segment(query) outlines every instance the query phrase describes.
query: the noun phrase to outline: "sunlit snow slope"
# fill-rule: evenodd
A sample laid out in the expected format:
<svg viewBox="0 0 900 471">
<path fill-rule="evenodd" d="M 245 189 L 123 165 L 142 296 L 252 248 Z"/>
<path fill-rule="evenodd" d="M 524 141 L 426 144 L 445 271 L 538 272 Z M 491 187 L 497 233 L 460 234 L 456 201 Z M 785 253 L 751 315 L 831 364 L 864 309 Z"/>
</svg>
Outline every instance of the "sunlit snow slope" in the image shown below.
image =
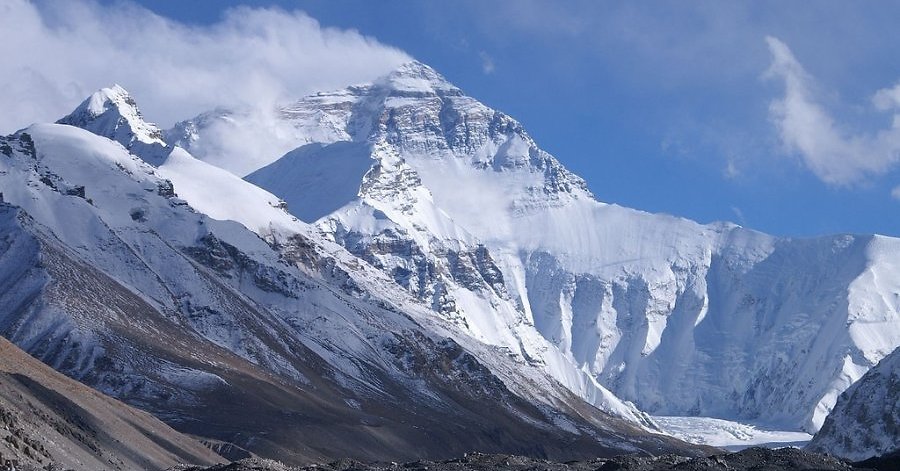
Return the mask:
<svg viewBox="0 0 900 471">
<path fill-rule="evenodd" d="M 293 214 L 315 225 L 328 237 L 383 271 L 439 316 L 460 326 L 476 339 L 507 350 L 516 360 L 539 366 L 590 402 L 603 385 L 619 396 L 654 414 L 712 416 L 817 431 L 839 394 L 900 343 L 900 271 L 893 265 L 900 255 L 900 241 L 887 237 L 840 235 L 801 240 L 776 238 L 726 223 L 704 225 L 671 216 L 650 214 L 596 201 L 583 181 L 538 147 L 517 121 L 472 99 L 427 66 L 413 61 L 374 83 L 307 97 L 268 116 L 237 110 L 210 112 L 165 132 L 165 139 L 264 188 L 286 201 Z M 239 135 L 243 145 L 228 145 Z"/>
</svg>

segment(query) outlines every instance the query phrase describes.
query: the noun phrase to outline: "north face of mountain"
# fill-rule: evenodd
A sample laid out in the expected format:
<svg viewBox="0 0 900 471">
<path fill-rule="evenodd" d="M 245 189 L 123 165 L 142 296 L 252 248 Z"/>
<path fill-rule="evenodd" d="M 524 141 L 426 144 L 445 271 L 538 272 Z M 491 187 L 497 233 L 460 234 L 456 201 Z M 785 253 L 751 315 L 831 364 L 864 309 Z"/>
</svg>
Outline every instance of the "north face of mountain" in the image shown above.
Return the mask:
<svg viewBox="0 0 900 471">
<path fill-rule="evenodd" d="M 481 344 L 433 315 L 387 276 L 319 235 L 317 230 L 289 215 L 276 197 L 173 146 L 152 141 L 152 155 L 143 155 L 144 149 L 66 125 L 43 124 L 0 139 L 0 185 L 7 203 L 3 208 L 9 248 L 0 254 L 2 311 L 0 333 L 57 370 L 155 415 L 182 432 L 295 464 L 344 457 L 374 460 L 453 456 L 474 449 L 566 458 L 635 451 L 695 453 L 697 448 L 647 431 L 589 405 L 534 366 L 518 362 L 503 350 Z M 126 116 L 112 97 L 98 107 L 113 116 Z M 107 137 L 138 136 L 143 123 Z M 622 404 L 610 396 L 608 404 Z"/>
<path fill-rule="evenodd" d="M 670 216 L 649 214 L 596 201 L 581 180 L 540 148 L 517 121 L 467 96 L 426 65 L 414 62 L 371 84 L 306 97 L 261 121 L 256 115 L 238 110 L 212 112 L 178 125 L 165 135 L 197 156 L 243 177 L 286 201 L 288 209 L 357 256 L 382 270 L 440 318 L 459 326 L 475 339 L 508 351 L 517 360 L 540 367 L 588 402 L 606 388 L 648 412 L 669 415 L 703 415 L 817 431 L 841 392 L 900 343 L 900 309 L 893 294 L 900 291 L 900 271 L 895 267 L 900 241 L 887 237 L 838 235 L 805 240 L 775 238 L 726 223 L 703 225 Z M 231 147 L 223 136 L 241 136 L 245 145 Z"/>
</svg>

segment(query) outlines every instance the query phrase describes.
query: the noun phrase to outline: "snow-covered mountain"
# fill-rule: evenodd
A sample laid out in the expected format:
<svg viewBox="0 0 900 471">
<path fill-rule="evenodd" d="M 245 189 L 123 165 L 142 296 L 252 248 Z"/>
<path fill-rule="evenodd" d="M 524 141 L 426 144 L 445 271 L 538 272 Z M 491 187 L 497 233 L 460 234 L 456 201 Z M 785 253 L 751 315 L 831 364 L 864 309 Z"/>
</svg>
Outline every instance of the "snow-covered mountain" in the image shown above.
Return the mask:
<svg viewBox="0 0 900 471">
<path fill-rule="evenodd" d="M 237 174 L 284 200 L 290 212 L 387 275 L 443 320 L 456 324 L 474 339 L 508 352 L 516 362 L 541 368 L 584 399 L 599 405 L 604 386 L 647 412 L 669 415 L 699 415 L 745 420 L 816 431 L 841 393 L 900 343 L 900 240 L 877 236 L 840 235 L 801 240 L 776 238 L 727 223 L 704 225 L 671 216 L 650 214 L 596 201 L 581 179 L 539 148 L 518 121 L 469 97 L 426 65 L 413 61 L 374 83 L 306 97 L 269 115 L 242 110 L 216 110 L 179 124 L 165 133 L 165 141 L 184 147 L 196 157 Z"/>
<path fill-rule="evenodd" d="M 59 124 L 39 124 L 0 139 L 0 233 L 0 334 L 67 375 L 158 416 L 178 430 L 225 444 L 221 448 L 238 457 L 242 449 L 293 463 L 344 457 L 383 459 L 454 456 L 474 449 L 566 457 L 601 455 L 635 450 L 696 452 L 696 448 L 640 428 L 633 409 L 599 386 L 593 386 L 593 408 L 536 366 L 518 361 L 506 350 L 479 342 L 455 326 L 440 319 L 385 274 L 319 235 L 319 231 L 289 214 L 280 198 L 160 140 L 158 128 L 143 121 L 134 101 L 119 87 L 99 91 Z"/>
<path fill-rule="evenodd" d="M 833 411 L 826 419 L 822 428 L 808 445 L 810 450 L 826 453 L 857 461 L 900 451 L 900 348 L 881 360 L 859 380 L 840 396 Z"/>
</svg>

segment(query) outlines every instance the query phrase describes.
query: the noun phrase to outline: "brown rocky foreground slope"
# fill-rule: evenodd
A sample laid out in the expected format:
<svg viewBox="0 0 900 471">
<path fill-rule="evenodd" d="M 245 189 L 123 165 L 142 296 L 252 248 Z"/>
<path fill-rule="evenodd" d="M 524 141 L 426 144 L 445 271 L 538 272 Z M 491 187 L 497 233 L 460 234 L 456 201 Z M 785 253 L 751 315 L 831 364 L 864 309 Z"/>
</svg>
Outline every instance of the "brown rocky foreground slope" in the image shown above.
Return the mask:
<svg viewBox="0 0 900 471">
<path fill-rule="evenodd" d="M 212 464 L 223 460 L 197 441 L 175 431 L 149 414 L 132 408 L 62 375 L 25 353 L 5 339 L 0 338 L 0 469 L 31 469 L 117 470 L 162 469 L 179 463 Z"/>
</svg>

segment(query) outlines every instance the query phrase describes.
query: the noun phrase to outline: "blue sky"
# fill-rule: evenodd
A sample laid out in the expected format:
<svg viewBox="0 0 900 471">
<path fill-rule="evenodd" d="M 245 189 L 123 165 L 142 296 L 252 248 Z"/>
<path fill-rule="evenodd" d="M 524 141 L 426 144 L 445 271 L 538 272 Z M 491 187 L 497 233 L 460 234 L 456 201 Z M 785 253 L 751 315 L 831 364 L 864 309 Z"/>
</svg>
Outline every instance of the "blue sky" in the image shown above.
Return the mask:
<svg viewBox="0 0 900 471">
<path fill-rule="evenodd" d="M 521 121 L 541 146 L 586 179 L 599 200 L 654 212 L 665 212 L 705 222 L 725 219 L 777 235 L 802 236 L 841 232 L 900 235 L 900 189 L 891 194 L 900 183 L 900 132 L 891 127 L 900 104 L 900 62 L 895 51 L 900 42 L 900 2 L 718 2 L 472 1 L 436 2 L 389 1 L 147 1 L 138 2 L 160 15 L 191 25 L 214 25 L 222 20 L 226 8 L 238 4 L 303 11 L 325 27 L 352 29 L 428 63 L 469 94 Z"/>
</svg>

